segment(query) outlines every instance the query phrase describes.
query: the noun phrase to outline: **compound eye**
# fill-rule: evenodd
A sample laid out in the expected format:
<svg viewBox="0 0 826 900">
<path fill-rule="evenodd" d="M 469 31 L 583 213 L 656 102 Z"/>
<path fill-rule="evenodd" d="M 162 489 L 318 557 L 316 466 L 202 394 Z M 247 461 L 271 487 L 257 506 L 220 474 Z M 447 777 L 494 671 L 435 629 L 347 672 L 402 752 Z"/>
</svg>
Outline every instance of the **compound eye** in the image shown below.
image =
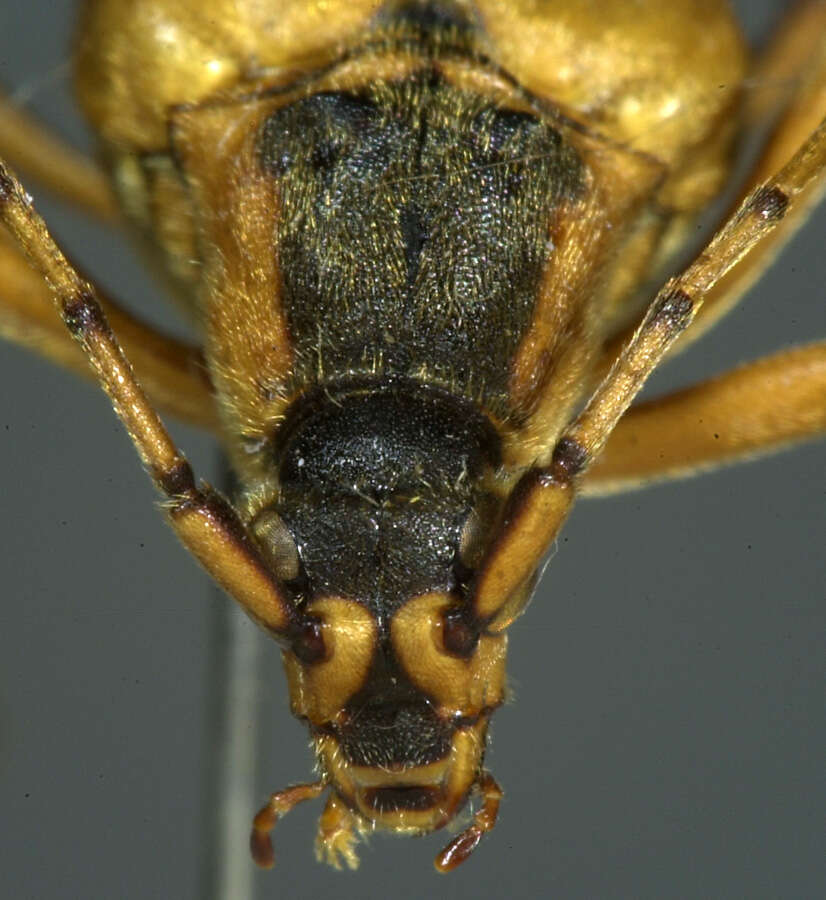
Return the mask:
<svg viewBox="0 0 826 900">
<path fill-rule="evenodd" d="M 441 626 L 442 641 L 446 652 L 454 656 L 464 659 L 469 658 L 477 648 L 480 636 L 480 631 L 476 624 L 469 620 L 466 606 L 449 607 L 443 614 Z"/>
<path fill-rule="evenodd" d="M 490 542 L 494 526 L 498 518 L 501 501 L 491 494 L 483 494 L 474 501 L 474 505 L 467 517 L 460 533 L 458 545 L 458 562 L 469 572 L 475 571 L 481 563 Z"/>
<path fill-rule="evenodd" d="M 310 665 L 320 662 L 325 659 L 326 651 L 321 620 L 315 616 L 307 616 L 304 620 L 292 643 L 292 650 L 296 657 L 304 664 Z"/>
<path fill-rule="evenodd" d="M 458 550 L 461 563 L 469 570 L 474 570 L 481 561 L 484 550 L 484 541 L 487 530 L 478 511 L 473 509 L 470 513 L 461 531 Z"/>
<path fill-rule="evenodd" d="M 293 537 L 280 515 L 272 510 L 264 510 L 253 520 L 251 527 L 260 551 L 276 576 L 282 581 L 289 582 L 297 578 L 300 572 L 300 561 L 298 549 Z"/>
</svg>

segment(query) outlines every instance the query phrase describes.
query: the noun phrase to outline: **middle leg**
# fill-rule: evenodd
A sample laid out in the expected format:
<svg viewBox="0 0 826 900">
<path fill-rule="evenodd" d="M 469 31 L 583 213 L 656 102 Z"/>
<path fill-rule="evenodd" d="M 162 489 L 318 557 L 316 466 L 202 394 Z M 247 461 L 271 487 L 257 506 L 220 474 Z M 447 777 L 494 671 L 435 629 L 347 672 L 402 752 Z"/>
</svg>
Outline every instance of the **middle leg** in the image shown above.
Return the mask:
<svg viewBox="0 0 826 900">
<path fill-rule="evenodd" d="M 640 487 L 654 481 L 684 477 L 702 471 L 774 451 L 826 433 L 826 341 L 775 354 L 676 393 L 635 406 L 619 421 L 599 458 L 583 479 L 582 494 L 597 495 Z"/>
<path fill-rule="evenodd" d="M 300 638 L 303 623 L 274 575 L 270 571 L 236 511 L 222 496 L 205 484 L 197 485 L 189 463 L 178 449 L 135 378 L 134 373 L 112 331 L 91 286 L 81 278 L 58 249 L 25 192 L 4 164 L 0 161 L 0 220 L 9 230 L 31 262 L 48 283 L 64 323 L 81 346 L 152 479 L 165 498 L 168 519 L 177 536 L 220 586 L 244 607 L 247 613 L 270 633 L 284 641 Z"/>
<path fill-rule="evenodd" d="M 199 349 L 167 336 L 137 319 L 113 301 L 100 296 L 101 307 L 135 369 L 139 381 L 153 404 L 181 420 L 214 431 L 218 428 L 217 410 L 208 376 Z M 55 314 L 53 296 L 42 277 L 25 259 L 8 233 L 0 226 L 0 337 L 15 342 L 84 377 L 95 377 L 81 349 Z"/>
</svg>

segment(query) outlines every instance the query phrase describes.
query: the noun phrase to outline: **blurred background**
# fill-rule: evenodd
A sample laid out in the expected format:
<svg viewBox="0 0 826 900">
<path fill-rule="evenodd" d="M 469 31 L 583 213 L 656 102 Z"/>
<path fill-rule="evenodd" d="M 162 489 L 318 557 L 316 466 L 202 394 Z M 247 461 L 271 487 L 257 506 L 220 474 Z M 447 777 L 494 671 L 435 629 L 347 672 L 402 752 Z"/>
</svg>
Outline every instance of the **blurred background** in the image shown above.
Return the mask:
<svg viewBox="0 0 826 900">
<path fill-rule="evenodd" d="M 131 898 L 395 897 L 624 898 L 812 898 L 826 895 L 826 787 L 824 773 L 826 654 L 826 448 L 823 443 L 694 480 L 578 505 L 529 612 L 512 628 L 509 667 L 513 700 L 494 717 L 488 764 L 506 791 L 498 826 L 464 867 L 447 877 L 435 875 L 431 861 L 448 836 L 401 841 L 378 835 L 362 848 L 359 874 L 338 874 L 314 862 L 312 846 L 320 803 L 297 808 L 275 831 L 277 870 L 256 872 L 245 851 L 249 819 L 272 791 L 312 774 L 305 729 L 289 716 L 278 650 L 222 598 L 178 545 L 154 508 L 156 498 L 102 392 L 12 346 L 0 347 L 0 579 L 0 894 L 20 898 L 120 897 Z M 746 302 L 705 339 L 655 377 L 649 394 L 683 385 L 785 346 L 826 336 L 826 209 L 822 208 Z M 31 0 L 0 8 L 0 83 L 78 147 L 90 143 L 72 103 L 68 75 L 75 0 Z M 60 241 L 114 294 L 182 334 L 158 289 L 115 235 L 89 225 L 29 185 Z M 178 426 L 173 431 L 203 476 L 220 483 L 223 469 L 211 440 Z M 740 0 L 735 4 L 754 40 L 766 35 L 784 3 Z M 226 814 L 241 816 L 232 848 L 220 836 Z"/>
</svg>

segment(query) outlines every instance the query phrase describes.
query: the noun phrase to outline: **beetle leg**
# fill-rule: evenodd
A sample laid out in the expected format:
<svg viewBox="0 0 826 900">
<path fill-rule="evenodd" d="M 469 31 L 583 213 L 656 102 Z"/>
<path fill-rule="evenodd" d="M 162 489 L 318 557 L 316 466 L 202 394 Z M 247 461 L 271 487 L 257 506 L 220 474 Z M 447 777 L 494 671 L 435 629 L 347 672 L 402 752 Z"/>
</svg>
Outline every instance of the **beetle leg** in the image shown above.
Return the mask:
<svg viewBox="0 0 826 900">
<path fill-rule="evenodd" d="M 748 177 L 743 194 L 767 180 L 785 164 L 826 114 L 826 2 L 810 0 L 796 5 L 775 44 L 771 45 L 755 76 L 755 97 L 759 96 L 761 80 L 789 85 L 787 102 L 767 142 Z M 822 198 L 826 180 L 813 181 L 768 239 L 762 242 L 760 253 L 749 254 L 710 289 L 692 327 L 679 338 L 673 350 L 679 352 L 702 336 L 736 305 L 745 292 L 758 280 L 805 221 L 812 208 Z M 760 111 L 751 111 L 752 118 Z"/>
<path fill-rule="evenodd" d="M 747 128 L 764 128 L 768 121 L 774 130 L 772 141 L 781 136 L 781 129 L 777 128 L 779 116 L 785 116 L 793 109 L 806 116 L 800 101 L 810 88 L 812 80 L 818 80 L 818 73 L 826 47 L 823 42 L 826 35 L 826 2 L 822 0 L 793 0 L 781 14 L 780 20 L 770 30 L 770 39 L 756 55 L 747 78 L 749 83 L 744 106 L 745 124 Z M 785 161 L 813 128 L 817 121 L 811 121 L 807 129 L 803 123 L 794 126 L 788 136 L 787 150 L 779 162 Z M 754 176 L 753 181 L 762 180 Z"/>
<path fill-rule="evenodd" d="M 98 295 L 100 305 L 134 367 L 137 376 L 152 404 L 186 422 L 217 431 L 217 410 L 200 352 L 197 348 L 165 335 L 139 320 L 109 299 Z M 4 229 L 0 228 L 0 336 L 34 351 L 53 362 L 85 377 L 95 377 L 82 350 L 55 314 L 52 294 L 39 272 L 34 271 Z"/>
<path fill-rule="evenodd" d="M 207 485 L 197 486 L 189 463 L 178 449 L 136 379 L 133 371 L 110 327 L 92 286 L 78 275 L 56 245 L 16 179 L 0 161 L 0 219 L 51 288 L 55 302 L 68 329 L 81 346 L 156 486 L 165 495 L 167 516 L 178 537 L 219 584 L 244 607 L 248 614 L 276 636 L 287 637 L 297 625 L 295 610 L 261 558 L 238 515 L 229 503 Z"/>
<path fill-rule="evenodd" d="M 483 836 L 495 826 L 500 804 L 503 794 L 502 790 L 490 773 L 484 771 L 477 786 L 482 796 L 482 806 L 474 816 L 472 824 L 455 838 L 439 853 L 434 862 L 436 868 L 439 872 L 446 873 L 454 869 L 465 861 L 477 847 Z"/>
<path fill-rule="evenodd" d="M 582 448 L 585 456 L 584 464 L 593 460 L 602 448 L 613 428 L 672 344 L 692 323 L 710 290 L 745 256 L 763 243 L 788 213 L 796 212 L 800 204 L 808 199 L 811 187 L 822 188 L 826 180 L 826 119 L 824 119 L 790 161 L 771 179 L 753 191 L 699 257 L 680 275 L 670 280 L 658 294 L 639 327 L 610 372 L 573 425 L 566 432 L 561 441 L 574 442 Z"/>
<path fill-rule="evenodd" d="M 710 289 L 738 262 L 761 245 L 788 213 L 793 214 L 826 179 L 826 123 L 825 119 L 776 176 L 753 191 L 696 260 L 682 274 L 670 280 L 658 294 L 630 341 L 580 415 L 565 431 L 556 445 L 549 466 L 530 470 L 517 485 L 508 502 L 500 529 L 481 565 L 471 592 L 471 614 L 482 626 L 489 624 L 514 592 L 535 571 L 571 509 L 577 482 L 600 452 L 617 423 L 678 336 L 691 324 Z"/>
<path fill-rule="evenodd" d="M 733 209 L 729 210 L 725 218 L 733 214 L 744 196 L 779 171 L 826 115 L 826 3 L 821 0 L 805 0 L 796 4 L 780 27 L 774 40 L 759 59 L 751 78 L 755 85 L 746 105 L 745 116 L 754 126 L 775 120 L 771 133 L 749 174 Z M 747 255 L 709 288 L 691 328 L 680 335 L 670 352 L 680 352 L 701 337 L 737 304 L 742 296 L 762 275 L 801 226 L 826 189 L 826 180 L 813 180 L 772 232 L 762 240 L 760 252 Z M 604 351 L 602 360 L 603 374 L 615 359 L 630 336 L 630 330 L 612 339 Z"/>
<path fill-rule="evenodd" d="M 826 341 L 775 354 L 686 389 L 631 408 L 612 433 L 602 454 L 584 478 L 582 493 L 595 495 L 638 487 L 652 481 L 682 477 L 775 450 L 826 433 Z"/>
<path fill-rule="evenodd" d="M 250 837 L 250 850 L 255 863 L 263 868 L 272 868 L 275 860 L 270 833 L 274 828 L 278 820 L 300 803 L 316 798 L 327 787 L 323 781 L 312 783 L 296 785 L 271 795 L 270 800 L 255 816 Z"/>
<path fill-rule="evenodd" d="M 103 172 L 88 158 L 74 150 L 19 108 L 15 103 L 0 92 L 0 156 L 41 184 L 48 190 L 64 198 L 86 214 L 107 222 L 115 221 L 119 218 L 118 205 Z"/>
<path fill-rule="evenodd" d="M 112 300 L 99 297 L 99 302 L 135 368 L 142 384 L 153 404 L 188 423 L 217 430 L 217 412 L 199 351 L 160 333 L 117 306 Z M 104 222 L 116 222 L 119 217 L 118 204 L 104 174 L 91 160 L 75 151 L 41 125 L 0 91 L 0 157 L 19 167 L 49 190 L 67 200 L 84 213 Z M 83 354 L 54 316 L 51 293 L 0 228 L 0 336 L 35 350 L 52 361 L 86 376 L 92 374 Z"/>
<path fill-rule="evenodd" d="M 358 855 L 355 851 L 357 819 L 333 791 L 329 797 L 319 822 L 319 826 L 315 844 L 316 859 L 340 870 L 343 862 L 352 870 L 358 869 L 359 863 Z"/>
</svg>

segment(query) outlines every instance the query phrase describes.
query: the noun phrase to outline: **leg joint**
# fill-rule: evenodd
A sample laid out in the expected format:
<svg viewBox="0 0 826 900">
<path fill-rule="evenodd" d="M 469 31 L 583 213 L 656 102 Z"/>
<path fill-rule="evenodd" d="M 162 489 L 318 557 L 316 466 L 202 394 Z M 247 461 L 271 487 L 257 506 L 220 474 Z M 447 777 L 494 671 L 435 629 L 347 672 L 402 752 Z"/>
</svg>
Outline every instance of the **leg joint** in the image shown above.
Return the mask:
<svg viewBox="0 0 826 900">
<path fill-rule="evenodd" d="M 789 202 L 789 196 L 777 186 L 768 186 L 764 185 L 757 189 L 748 200 L 746 209 L 749 213 L 765 221 L 772 222 L 778 222 L 784 218 Z"/>
<path fill-rule="evenodd" d="M 196 488 L 193 471 L 187 459 L 180 458 L 169 469 L 161 473 L 157 477 L 158 484 L 167 496 L 171 498 L 191 498 L 196 492 Z"/>
<path fill-rule="evenodd" d="M 588 460 L 588 453 L 585 447 L 572 437 L 563 437 L 556 445 L 553 452 L 550 468 L 554 480 L 563 483 L 571 482 L 575 476 L 583 470 Z"/>
<path fill-rule="evenodd" d="M 657 301 L 647 324 L 649 328 L 665 326 L 670 333 L 678 333 L 688 326 L 694 305 L 694 301 L 684 289 L 678 288 L 672 290 L 665 294 Z"/>
<path fill-rule="evenodd" d="M 0 162 L 0 206 L 4 205 L 13 196 L 15 189 L 15 183 L 8 173 L 4 165 Z"/>
<path fill-rule="evenodd" d="M 108 330 L 106 321 L 102 311 L 95 297 L 88 291 L 81 290 L 72 297 L 64 302 L 62 312 L 63 321 L 73 336 L 81 338 L 85 335 L 95 332 L 104 333 Z"/>
</svg>

